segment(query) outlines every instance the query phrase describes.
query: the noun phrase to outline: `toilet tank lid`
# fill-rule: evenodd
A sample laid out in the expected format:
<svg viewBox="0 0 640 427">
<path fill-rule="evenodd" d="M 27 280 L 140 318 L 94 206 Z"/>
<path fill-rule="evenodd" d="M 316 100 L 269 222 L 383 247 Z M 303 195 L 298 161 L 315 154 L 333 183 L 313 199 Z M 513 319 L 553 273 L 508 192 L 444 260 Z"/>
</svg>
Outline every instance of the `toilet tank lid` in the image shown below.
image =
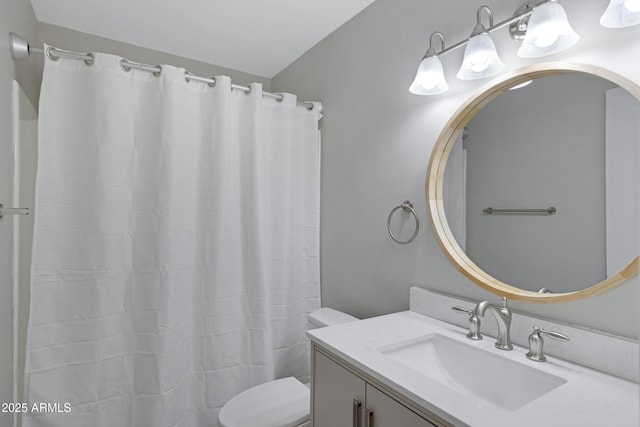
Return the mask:
<svg viewBox="0 0 640 427">
<path fill-rule="evenodd" d="M 355 321 L 360 320 L 348 314 L 327 307 L 323 307 L 314 311 L 309 314 L 309 322 L 318 327 L 332 326 L 337 324 Z"/>
</svg>

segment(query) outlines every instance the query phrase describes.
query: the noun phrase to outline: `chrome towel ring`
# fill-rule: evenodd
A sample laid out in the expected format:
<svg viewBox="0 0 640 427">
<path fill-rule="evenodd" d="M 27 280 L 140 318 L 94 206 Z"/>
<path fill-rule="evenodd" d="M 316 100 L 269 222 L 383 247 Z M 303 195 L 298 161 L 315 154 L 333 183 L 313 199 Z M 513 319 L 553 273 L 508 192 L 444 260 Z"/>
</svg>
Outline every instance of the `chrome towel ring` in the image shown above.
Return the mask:
<svg viewBox="0 0 640 427">
<path fill-rule="evenodd" d="M 402 204 L 392 209 L 388 217 L 387 226 L 388 232 L 391 238 L 396 242 L 400 244 L 407 244 L 412 242 L 416 237 L 418 233 L 419 229 L 419 220 L 413 206 L 412 202 L 408 201 L 404 201 Z M 401 209 L 405 212 L 410 212 L 413 216 L 415 220 L 415 230 L 413 234 L 409 240 L 405 241 L 398 240 L 391 230 L 391 219 L 394 214 L 398 209 Z"/>
</svg>

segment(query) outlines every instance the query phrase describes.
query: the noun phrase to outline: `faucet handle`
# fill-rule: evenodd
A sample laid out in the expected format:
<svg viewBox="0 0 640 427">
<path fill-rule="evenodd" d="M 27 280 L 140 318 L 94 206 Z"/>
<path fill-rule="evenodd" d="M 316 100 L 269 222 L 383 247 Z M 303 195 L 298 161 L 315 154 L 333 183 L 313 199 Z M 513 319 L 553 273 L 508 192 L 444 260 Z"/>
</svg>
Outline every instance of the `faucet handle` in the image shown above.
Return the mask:
<svg viewBox="0 0 640 427">
<path fill-rule="evenodd" d="M 502 302 L 501 311 L 506 314 L 509 315 L 511 314 L 511 310 L 509 308 L 507 304 L 508 302 L 507 297 L 502 297 Z"/>
<path fill-rule="evenodd" d="M 470 319 L 468 320 L 469 326 L 469 331 L 466 336 L 472 340 L 481 340 L 484 338 L 480 333 L 480 327 L 481 323 L 479 318 L 475 309 L 469 309 L 464 307 L 458 306 L 452 306 L 452 310 L 468 314 Z"/>
<path fill-rule="evenodd" d="M 542 335 L 548 336 L 558 341 L 566 341 L 564 342 L 571 340 L 567 336 L 559 332 L 555 331 L 547 331 L 540 328 L 536 328 L 539 329 L 539 334 Z M 535 328 L 534 326 L 534 330 L 535 332 Z"/>
<path fill-rule="evenodd" d="M 474 312 L 472 311 L 474 310 L 459 306 L 454 306 L 450 308 L 453 310 L 471 315 Z"/>
<path fill-rule="evenodd" d="M 547 331 L 536 326 L 534 326 L 533 331 L 529 336 L 529 351 L 525 356 L 531 360 L 542 362 L 547 361 L 543 351 L 543 347 L 544 343 L 543 336 L 547 336 L 559 341 L 569 341 L 569 338 L 565 335 L 559 332 L 553 331 Z"/>
</svg>

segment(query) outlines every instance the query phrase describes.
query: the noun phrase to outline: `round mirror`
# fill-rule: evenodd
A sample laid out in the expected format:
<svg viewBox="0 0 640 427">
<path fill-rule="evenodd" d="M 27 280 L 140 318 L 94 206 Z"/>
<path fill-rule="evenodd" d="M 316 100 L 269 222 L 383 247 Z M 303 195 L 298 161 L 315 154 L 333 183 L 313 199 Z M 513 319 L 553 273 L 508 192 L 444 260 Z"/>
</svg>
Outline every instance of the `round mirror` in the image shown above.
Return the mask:
<svg viewBox="0 0 640 427">
<path fill-rule="evenodd" d="M 444 252 L 463 274 L 485 289 L 513 299 L 543 302 L 569 301 L 600 293 L 620 284 L 638 273 L 638 188 L 640 156 L 640 87 L 616 74 L 595 66 L 553 63 L 531 66 L 504 77 L 494 86 L 469 100 L 447 124 L 437 141 L 431 158 L 427 180 L 427 198 L 435 234 Z"/>
</svg>

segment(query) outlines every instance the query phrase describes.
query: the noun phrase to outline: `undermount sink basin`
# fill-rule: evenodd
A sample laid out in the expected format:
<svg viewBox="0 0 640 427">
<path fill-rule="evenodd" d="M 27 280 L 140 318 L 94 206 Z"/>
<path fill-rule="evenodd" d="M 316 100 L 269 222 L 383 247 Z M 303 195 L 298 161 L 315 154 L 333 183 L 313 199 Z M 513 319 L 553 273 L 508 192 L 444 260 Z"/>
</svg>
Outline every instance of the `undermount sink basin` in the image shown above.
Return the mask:
<svg viewBox="0 0 640 427">
<path fill-rule="evenodd" d="M 513 411 L 542 396 L 563 384 L 566 380 L 476 347 L 471 344 L 466 344 L 439 334 L 430 334 L 419 338 L 384 346 L 377 349 L 381 353 L 450 388 L 466 395 L 474 395 L 477 406 L 482 407 L 488 403 L 504 409 Z"/>
</svg>

